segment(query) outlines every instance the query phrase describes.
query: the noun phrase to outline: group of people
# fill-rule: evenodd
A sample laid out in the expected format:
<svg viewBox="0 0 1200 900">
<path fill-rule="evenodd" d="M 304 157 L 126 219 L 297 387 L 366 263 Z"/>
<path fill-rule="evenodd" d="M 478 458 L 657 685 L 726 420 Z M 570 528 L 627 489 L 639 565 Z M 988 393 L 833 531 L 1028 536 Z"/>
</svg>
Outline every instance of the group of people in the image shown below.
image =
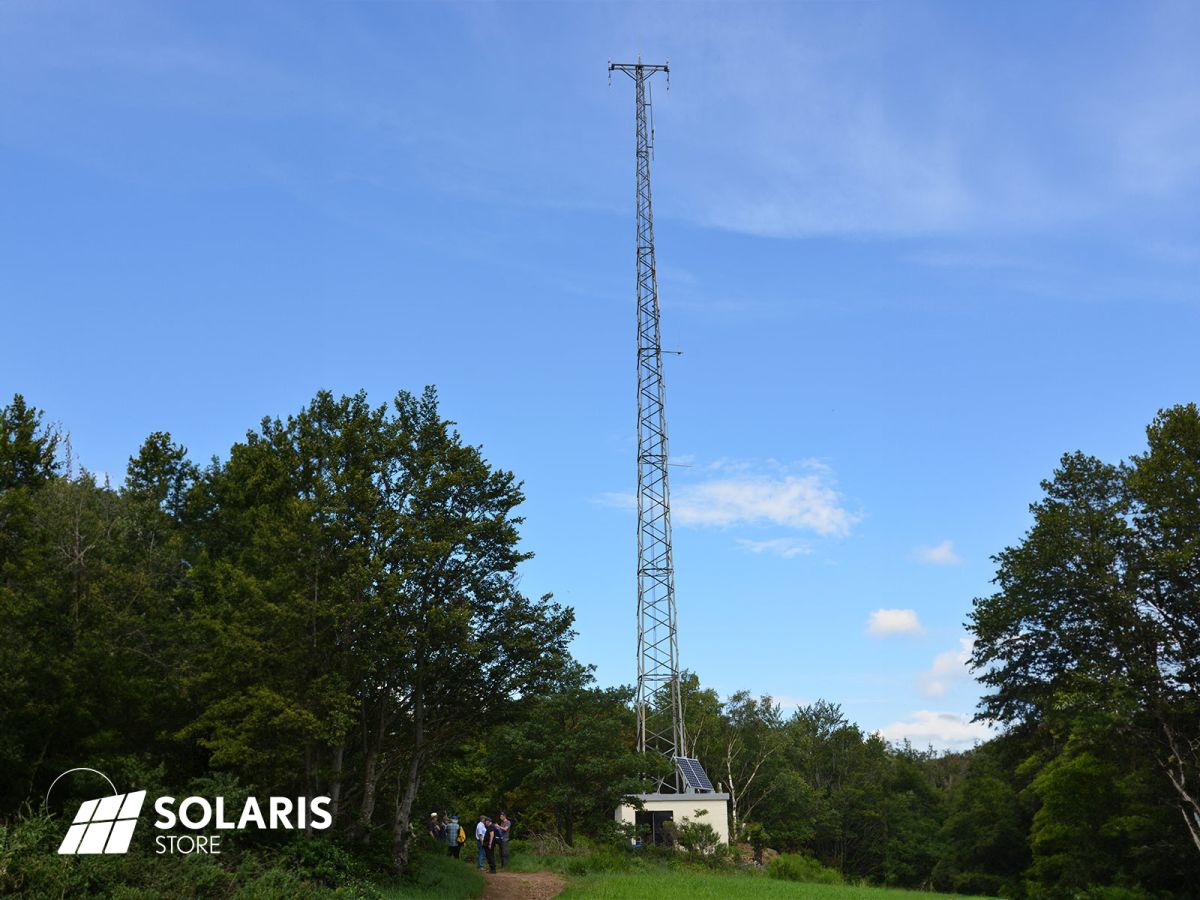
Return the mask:
<svg viewBox="0 0 1200 900">
<path fill-rule="evenodd" d="M 508 845 L 512 824 L 505 812 L 501 812 L 497 822 L 485 815 L 481 815 L 475 827 L 475 837 L 477 844 L 477 868 L 482 871 L 486 860 L 489 873 L 497 872 L 496 859 L 498 853 L 501 867 L 508 863 Z M 467 839 L 465 830 L 455 815 L 439 814 L 435 812 L 430 814 L 427 830 L 435 842 L 443 843 L 447 846 L 448 854 L 454 858 L 460 858 L 461 850 Z"/>
</svg>

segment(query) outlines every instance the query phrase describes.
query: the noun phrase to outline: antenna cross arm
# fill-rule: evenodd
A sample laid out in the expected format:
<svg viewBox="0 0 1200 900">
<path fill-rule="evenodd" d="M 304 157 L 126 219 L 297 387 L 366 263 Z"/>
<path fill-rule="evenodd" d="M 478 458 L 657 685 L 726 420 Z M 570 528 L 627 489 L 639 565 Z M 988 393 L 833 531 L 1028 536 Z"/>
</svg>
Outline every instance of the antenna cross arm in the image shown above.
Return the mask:
<svg viewBox="0 0 1200 900">
<path fill-rule="evenodd" d="M 669 74 L 669 64 L 623 63 L 613 63 L 609 62 L 609 72 L 616 71 L 620 71 L 636 78 L 638 72 L 640 71 L 644 76 L 648 76 L 660 71 Z"/>
</svg>

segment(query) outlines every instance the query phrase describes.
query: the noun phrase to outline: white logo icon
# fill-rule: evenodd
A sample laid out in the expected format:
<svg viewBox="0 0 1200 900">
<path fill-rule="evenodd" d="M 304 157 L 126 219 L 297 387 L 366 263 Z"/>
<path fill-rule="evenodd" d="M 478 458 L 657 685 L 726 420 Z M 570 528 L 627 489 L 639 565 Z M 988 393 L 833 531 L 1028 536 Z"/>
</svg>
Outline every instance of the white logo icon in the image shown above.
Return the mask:
<svg viewBox="0 0 1200 900">
<path fill-rule="evenodd" d="M 145 790 L 126 794 L 118 793 L 107 797 L 85 801 L 80 807 L 58 851 L 59 854 L 123 854 L 127 852 L 138 817 L 146 796 Z"/>
</svg>

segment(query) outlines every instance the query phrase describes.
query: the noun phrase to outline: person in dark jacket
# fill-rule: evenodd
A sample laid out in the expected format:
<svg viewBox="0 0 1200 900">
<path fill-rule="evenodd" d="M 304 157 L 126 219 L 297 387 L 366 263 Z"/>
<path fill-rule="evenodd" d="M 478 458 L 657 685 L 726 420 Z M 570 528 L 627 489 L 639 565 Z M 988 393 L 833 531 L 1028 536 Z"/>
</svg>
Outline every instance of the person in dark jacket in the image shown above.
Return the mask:
<svg viewBox="0 0 1200 900">
<path fill-rule="evenodd" d="M 485 825 L 484 848 L 488 866 L 489 873 L 495 874 L 497 870 L 495 860 L 495 854 L 497 839 L 496 835 L 497 831 L 494 822 L 489 818 L 485 818 Z"/>
<path fill-rule="evenodd" d="M 436 812 L 432 812 L 427 825 L 428 832 L 435 842 L 440 842 L 443 840 L 444 830 Z"/>
</svg>

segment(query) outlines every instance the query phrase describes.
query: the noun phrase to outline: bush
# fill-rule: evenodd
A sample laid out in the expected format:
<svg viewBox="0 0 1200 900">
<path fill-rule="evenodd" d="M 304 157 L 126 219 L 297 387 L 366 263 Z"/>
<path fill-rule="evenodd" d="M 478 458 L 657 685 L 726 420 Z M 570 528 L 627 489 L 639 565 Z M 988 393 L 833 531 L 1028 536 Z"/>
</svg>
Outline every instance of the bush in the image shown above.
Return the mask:
<svg viewBox="0 0 1200 900">
<path fill-rule="evenodd" d="M 322 884 L 337 884 L 354 897 L 371 896 L 370 885 L 355 876 L 367 874 L 366 869 L 334 842 L 301 837 L 273 852 L 236 852 L 220 855 L 159 855 L 135 848 L 123 856 L 58 856 L 57 847 L 67 826 L 63 819 L 25 809 L 20 817 L 0 824 L 0 895 L 14 894 L 33 897 L 103 896 L 126 900 L 150 900 L 166 896 L 180 898 L 225 897 L 265 900 L 311 897 L 323 893 Z"/>
<path fill-rule="evenodd" d="M 748 823 L 743 830 L 744 839 L 750 844 L 753 851 L 753 860 L 756 865 L 763 865 L 763 854 L 771 838 L 769 834 L 760 823 Z"/>
<path fill-rule="evenodd" d="M 825 867 L 813 858 L 796 854 L 784 854 L 770 861 L 768 868 L 769 876 L 776 879 L 798 882 L 835 885 L 840 885 L 844 883 L 843 875 L 835 869 Z"/>
<path fill-rule="evenodd" d="M 1011 896 L 1010 879 L 992 873 L 976 872 L 955 873 L 946 889 L 938 885 L 938 889 L 944 889 L 967 894 L 987 896 Z"/>
<path fill-rule="evenodd" d="M 595 839 L 598 844 L 625 850 L 631 849 L 638 834 L 638 829 L 635 824 L 628 822 L 609 821 L 603 823 L 596 828 Z"/>
<path fill-rule="evenodd" d="M 305 898 L 317 896 L 320 891 L 316 886 L 303 880 L 297 873 L 281 868 L 268 868 L 255 880 L 244 886 L 233 895 L 236 900 L 273 900 L 285 898 Z"/>
<path fill-rule="evenodd" d="M 367 875 L 366 868 L 360 859 L 353 856 L 337 842 L 329 838 L 300 835 L 287 844 L 283 851 L 283 861 L 288 869 L 302 876 L 322 883 L 330 887 L 355 881 Z"/>
<path fill-rule="evenodd" d="M 736 851 L 722 841 L 712 826 L 706 823 L 682 818 L 679 823 L 667 822 L 663 826 L 671 842 L 682 852 L 685 862 L 702 864 L 710 868 L 721 867 L 731 864 L 736 855 Z"/>
<path fill-rule="evenodd" d="M 1144 891 L 1114 886 L 1100 887 L 1092 886 L 1079 895 L 1082 900 L 1143 900 L 1147 896 Z"/>
</svg>

